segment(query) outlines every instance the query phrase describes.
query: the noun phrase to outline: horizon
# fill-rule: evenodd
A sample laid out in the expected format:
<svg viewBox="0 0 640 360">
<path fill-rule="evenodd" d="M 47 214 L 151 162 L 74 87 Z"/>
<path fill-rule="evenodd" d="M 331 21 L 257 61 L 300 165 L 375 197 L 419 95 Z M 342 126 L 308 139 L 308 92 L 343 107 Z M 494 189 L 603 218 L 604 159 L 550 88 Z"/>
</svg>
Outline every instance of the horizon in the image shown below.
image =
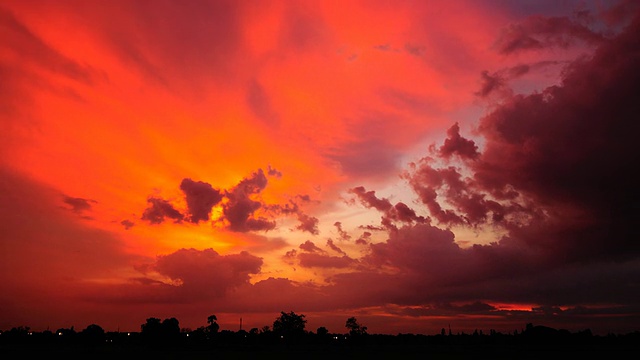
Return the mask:
<svg viewBox="0 0 640 360">
<path fill-rule="evenodd" d="M 438 334 L 442 328 L 510 333 L 529 323 L 575 332 L 588 329 L 595 335 L 626 334 L 640 330 L 640 233 L 636 138 L 640 130 L 640 2 L 625 0 L 597 1 L 383 1 L 170 1 L 29 0 L 0 3 L 0 71 L 3 75 L 0 133 L 0 330 L 26 326 L 41 332 L 49 326 L 84 329 L 90 324 L 136 332 L 148 317 L 179 319 L 181 327 L 194 329 L 206 325 L 207 315 L 216 314 L 221 329 L 258 328 L 272 324 L 280 310 L 305 314 L 308 329 L 343 330 L 346 318 L 355 317 L 374 334 Z"/>
</svg>

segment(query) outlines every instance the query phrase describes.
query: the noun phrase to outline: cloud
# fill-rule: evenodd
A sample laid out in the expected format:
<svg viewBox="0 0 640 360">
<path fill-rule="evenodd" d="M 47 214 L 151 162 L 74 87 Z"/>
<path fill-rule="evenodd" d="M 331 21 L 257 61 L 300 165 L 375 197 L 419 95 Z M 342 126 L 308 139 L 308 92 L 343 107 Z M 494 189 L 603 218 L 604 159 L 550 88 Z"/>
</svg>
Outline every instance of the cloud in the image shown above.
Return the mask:
<svg viewBox="0 0 640 360">
<path fill-rule="evenodd" d="M 299 253 L 298 256 L 300 266 L 309 268 L 313 267 L 324 268 L 345 268 L 351 266 L 355 261 L 349 257 L 345 255 L 341 256 L 331 256 L 322 254 L 314 253 Z"/>
<path fill-rule="evenodd" d="M 588 44 L 598 44 L 604 40 L 604 36 L 601 34 L 592 30 L 585 25 L 581 24 L 566 17 L 546 17 L 538 15 L 534 15 L 517 24 L 512 24 L 503 30 L 501 35 L 495 44 L 499 53 L 506 54 L 510 54 L 528 50 L 536 50 L 551 47 L 567 48 L 578 40 L 582 41 Z"/>
<path fill-rule="evenodd" d="M 323 250 L 316 246 L 312 241 L 308 240 L 299 246 L 299 248 L 307 252 L 323 252 Z"/>
<path fill-rule="evenodd" d="M 141 219 L 147 221 L 151 224 L 159 224 L 163 222 L 165 218 L 169 218 L 174 220 L 174 222 L 179 223 L 184 219 L 184 215 L 174 208 L 172 204 L 166 200 L 160 198 L 154 197 L 150 197 L 146 200 L 149 204 L 149 207 L 142 213 Z"/>
<path fill-rule="evenodd" d="M 126 230 L 128 230 L 135 225 L 135 223 L 129 220 L 125 219 L 120 222 L 120 224 L 124 226 Z"/>
<path fill-rule="evenodd" d="M 370 241 L 372 233 L 367 231 L 365 231 L 361 236 L 356 239 L 356 244 L 361 245 L 367 245 Z"/>
<path fill-rule="evenodd" d="M 327 246 L 334 251 L 340 253 L 338 254 L 347 255 L 347 254 L 334 243 L 333 240 L 329 239 L 327 241 Z"/>
<path fill-rule="evenodd" d="M 4 9 L 0 9 L 0 25 L 3 35 L 7 40 L 6 46 L 14 51 L 17 51 L 20 61 L 33 63 L 40 68 L 51 73 L 58 74 L 87 85 L 93 84 L 100 76 L 96 70 L 81 64 L 66 56 L 50 46 L 10 12 Z M 24 72 L 24 66 L 20 69 Z M 4 63 L 0 63 L 3 67 Z"/>
<path fill-rule="evenodd" d="M 76 215 L 60 207 L 60 193 L 49 186 L 33 180 L 30 176 L 10 171 L 5 167 L 0 167 L 0 241 L 0 303 L 3 327 L 10 324 L 24 324 L 38 321 L 31 316 L 35 307 L 53 321 L 61 321 L 76 312 L 78 307 L 74 305 L 69 308 L 69 300 L 84 292 L 87 282 L 98 281 L 111 276 L 113 269 L 128 268 L 140 258 L 126 250 L 126 245 L 119 236 L 103 229 L 94 228 L 92 224 L 78 220 Z"/>
<path fill-rule="evenodd" d="M 385 212 L 393 206 L 388 199 L 381 199 L 376 196 L 374 191 L 367 191 L 363 186 L 359 186 L 349 190 L 349 192 L 355 194 L 363 205 L 367 207 L 371 207 L 377 209 L 378 211 Z"/>
<path fill-rule="evenodd" d="M 188 178 L 181 180 L 180 189 L 185 193 L 189 214 L 188 221 L 195 223 L 209 220 L 209 215 L 213 206 L 217 204 L 222 200 L 223 196 L 219 190 L 215 189 L 208 183 L 200 181 L 194 181 Z"/>
<path fill-rule="evenodd" d="M 308 232 L 314 235 L 319 235 L 318 225 L 319 221 L 316 217 L 313 217 L 303 213 L 298 213 L 298 221 L 301 223 L 295 228 L 299 230 Z"/>
<path fill-rule="evenodd" d="M 253 214 L 262 207 L 262 203 L 251 198 L 257 195 L 267 186 L 268 181 L 262 169 L 260 169 L 242 180 L 232 189 L 225 194 L 228 200 L 223 206 L 223 211 L 224 217 L 229 223 L 229 230 L 240 232 L 255 231 L 266 231 L 275 228 L 275 222 L 260 216 L 257 217 Z"/>
<path fill-rule="evenodd" d="M 402 154 L 401 150 L 391 144 L 379 134 L 375 134 L 375 130 L 368 133 L 364 132 L 365 127 L 355 130 L 363 133 L 362 138 L 353 141 L 332 149 L 326 152 L 326 157 L 337 162 L 344 173 L 357 178 L 378 178 L 383 174 L 390 174 L 398 168 L 398 162 Z M 371 136 L 382 137 L 372 139 Z M 393 128 L 388 131 L 394 131 Z"/>
<path fill-rule="evenodd" d="M 334 224 L 334 225 L 336 228 L 340 237 L 340 240 L 349 240 L 351 237 L 347 232 L 343 230 L 342 225 L 342 223 L 338 221 L 337 220 Z"/>
<path fill-rule="evenodd" d="M 244 251 L 237 254 L 220 255 L 212 249 L 199 250 L 193 249 L 181 249 L 171 254 L 158 256 L 155 263 L 151 264 L 149 268 L 180 283 L 179 287 L 182 296 L 199 298 L 211 296 L 217 294 L 225 294 L 229 289 L 249 283 L 250 275 L 259 273 L 263 262 L 261 258 L 252 255 Z"/>
<path fill-rule="evenodd" d="M 71 206 L 70 210 L 76 213 L 82 213 L 91 210 L 92 206 L 91 203 L 97 203 L 97 201 L 91 199 L 87 199 L 75 197 L 64 196 L 63 201 L 67 204 Z"/>
<path fill-rule="evenodd" d="M 308 240 L 299 246 L 299 248 L 304 251 L 299 253 L 295 249 L 285 254 L 285 258 L 292 264 L 294 259 L 298 260 L 300 266 L 310 268 L 310 267 L 325 268 L 345 268 L 354 264 L 355 260 L 346 255 L 346 253 L 339 248 L 330 240 L 328 240 L 327 245 L 329 248 L 341 254 L 342 256 L 329 256 L 326 251 L 318 247 L 311 241 Z"/>
<path fill-rule="evenodd" d="M 278 127 L 280 120 L 278 116 L 270 102 L 269 96 L 264 88 L 257 80 L 254 80 L 249 83 L 246 98 L 247 104 L 256 117 L 263 121 L 271 127 Z M 271 167 L 269 173 L 271 176 Z"/>
<path fill-rule="evenodd" d="M 349 190 L 349 192 L 355 194 L 363 205 L 370 208 L 374 208 L 383 213 L 381 224 L 384 228 L 395 228 L 394 222 L 398 221 L 403 222 L 424 222 L 428 220 L 422 216 L 418 216 L 415 211 L 402 202 L 396 203 L 396 205 L 392 205 L 388 199 L 381 199 L 376 196 L 374 191 L 367 191 L 362 185 Z"/>
<path fill-rule="evenodd" d="M 501 75 L 497 73 L 491 74 L 487 71 L 482 71 L 481 76 L 482 84 L 481 89 L 474 93 L 476 95 L 482 98 L 486 98 L 491 94 L 495 93 L 499 91 L 503 91 L 508 90 L 506 85 L 506 81 Z"/>
<path fill-rule="evenodd" d="M 269 176 L 273 176 L 277 178 L 281 178 L 283 174 L 278 170 L 274 168 L 270 165 L 268 165 L 267 169 L 267 173 Z"/>
<path fill-rule="evenodd" d="M 585 256 L 634 256 L 640 248 L 636 243 L 630 240 L 630 234 L 637 233 L 632 219 L 638 216 L 636 183 L 640 180 L 636 174 L 629 171 L 629 165 L 638 161 L 637 156 L 626 144 L 634 143 L 639 126 L 634 114 L 638 112 L 638 95 L 634 88 L 639 78 L 632 59 L 636 59 L 640 51 L 637 45 L 640 22 L 638 16 L 619 36 L 603 43 L 589 60 L 576 61 L 568 67 L 560 85 L 550 87 L 539 93 L 512 97 L 482 119 L 478 129 L 485 140 L 484 150 L 480 159 L 471 166 L 476 184 L 494 196 L 499 196 L 502 190 L 510 187 L 530 198 L 538 204 L 543 204 L 547 213 L 558 221 L 548 226 L 552 233 L 564 233 L 564 239 L 538 240 L 559 250 L 564 247 L 567 256 L 581 258 Z"/>
</svg>

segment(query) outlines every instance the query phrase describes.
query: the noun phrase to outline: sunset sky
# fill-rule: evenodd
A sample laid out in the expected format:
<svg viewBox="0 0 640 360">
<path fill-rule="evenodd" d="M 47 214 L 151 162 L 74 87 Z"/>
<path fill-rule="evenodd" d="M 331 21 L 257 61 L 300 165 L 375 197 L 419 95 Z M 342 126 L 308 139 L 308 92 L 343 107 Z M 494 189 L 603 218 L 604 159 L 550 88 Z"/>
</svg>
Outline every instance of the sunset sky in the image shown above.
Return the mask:
<svg viewBox="0 0 640 360">
<path fill-rule="evenodd" d="M 107 331 L 138 331 L 147 318 L 177 318 L 184 329 L 205 326 L 208 315 L 215 314 L 222 329 L 235 330 L 270 326 L 282 310 L 306 315 L 308 331 L 324 326 L 331 332 L 346 333 L 345 320 L 353 315 L 373 333 L 437 333 L 450 326 L 453 332 L 521 330 L 529 323 L 577 331 L 590 328 L 596 335 L 640 330 L 639 137 L 640 123 L 640 1 L 451 1 L 302 1 L 0 0 L 0 331 L 26 325 L 37 331 L 99 324 Z"/>
</svg>

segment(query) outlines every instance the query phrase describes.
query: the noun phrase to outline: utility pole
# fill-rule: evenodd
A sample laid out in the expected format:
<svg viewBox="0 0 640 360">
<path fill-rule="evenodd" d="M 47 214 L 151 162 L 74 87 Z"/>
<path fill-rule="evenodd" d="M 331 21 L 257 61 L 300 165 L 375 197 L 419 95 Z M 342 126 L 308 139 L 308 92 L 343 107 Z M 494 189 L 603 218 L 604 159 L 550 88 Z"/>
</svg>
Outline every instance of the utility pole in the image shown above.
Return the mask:
<svg viewBox="0 0 640 360">
<path fill-rule="evenodd" d="M 240 317 L 240 332 L 242 329 L 242 317 Z"/>
</svg>

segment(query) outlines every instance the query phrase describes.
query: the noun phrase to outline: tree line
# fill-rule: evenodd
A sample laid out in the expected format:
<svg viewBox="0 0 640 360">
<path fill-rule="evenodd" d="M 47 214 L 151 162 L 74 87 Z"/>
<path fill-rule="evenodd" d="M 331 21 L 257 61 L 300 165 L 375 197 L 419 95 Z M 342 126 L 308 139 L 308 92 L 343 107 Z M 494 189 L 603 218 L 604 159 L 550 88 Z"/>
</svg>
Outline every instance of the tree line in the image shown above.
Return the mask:
<svg viewBox="0 0 640 360">
<path fill-rule="evenodd" d="M 384 335 L 367 333 L 368 328 L 352 316 L 345 320 L 345 333 L 330 333 L 326 327 L 318 327 L 315 332 L 306 329 L 306 315 L 282 311 L 270 326 L 236 331 L 220 330 L 216 315 L 207 316 L 206 324 L 194 330 L 181 328 L 177 319 L 173 317 L 163 319 L 151 317 L 140 325 L 140 332 L 107 332 L 100 325 L 92 324 L 79 332 L 72 328 L 61 328 L 54 331 L 32 332 L 29 327 L 16 327 L 0 332 L 0 352 L 16 344 L 58 346 L 75 346 L 128 349 L 159 349 L 164 348 L 183 349 L 200 346 L 209 349 L 235 349 L 322 348 L 359 347 L 363 349 L 377 349 L 381 351 L 396 348 L 420 350 L 431 349 L 449 350 L 454 349 L 496 348 L 519 349 L 576 349 L 629 351 L 640 352 L 640 332 L 618 335 L 594 336 L 589 329 L 572 333 L 566 330 L 559 330 L 540 325 L 526 324 L 525 329 L 506 334 L 491 330 L 487 334 L 477 330 L 469 334 L 448 332 L 443 328 L 437 335 L 411 334 Z"/>
</svg>

